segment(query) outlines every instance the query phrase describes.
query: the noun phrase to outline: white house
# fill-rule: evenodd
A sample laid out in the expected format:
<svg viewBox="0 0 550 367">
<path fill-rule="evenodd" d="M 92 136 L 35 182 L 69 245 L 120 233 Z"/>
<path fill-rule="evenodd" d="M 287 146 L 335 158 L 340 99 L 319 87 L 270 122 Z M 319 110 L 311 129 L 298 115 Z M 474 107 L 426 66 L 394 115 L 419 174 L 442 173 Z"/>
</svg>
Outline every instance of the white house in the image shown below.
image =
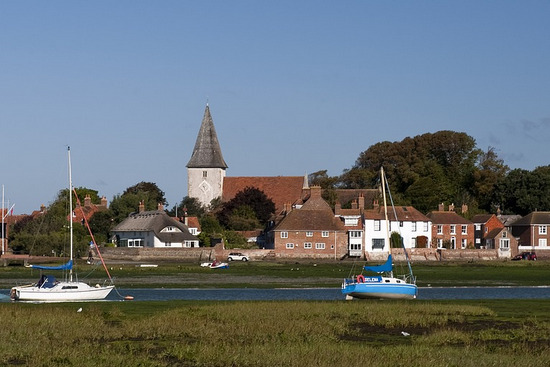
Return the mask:
<svg viewBox="0 0 550 367">
<path fill-rule="evenodd" d="M 199 247 L 199 239 L 190 233 L 189 228 L 184 224 L 170 217 L 167 213 L 162 210 L 146 211 L 132 214 L 111 231 L 119 247 L 153 247 L 157 248 L 172 247 L 183 247 L 188 248 L 195 247 Z"/>
<path fill-rule="evenodd" d="M 403 239 L 405 248 L 429 247 L 431 239 L 431 220 L 413 207 L 409 206 L 395 206 L 395 215 L 392 209 L 388 208 L 389 233 L 396 232 L 400 234 Z M 386 242 L 387 232 L 387 223 L 385 219 L 384 208 L 377 205 L 373 209 L 364 211 L 364 240 L 366 252 L 389 252 L 389 246 Z"/>
</svg>

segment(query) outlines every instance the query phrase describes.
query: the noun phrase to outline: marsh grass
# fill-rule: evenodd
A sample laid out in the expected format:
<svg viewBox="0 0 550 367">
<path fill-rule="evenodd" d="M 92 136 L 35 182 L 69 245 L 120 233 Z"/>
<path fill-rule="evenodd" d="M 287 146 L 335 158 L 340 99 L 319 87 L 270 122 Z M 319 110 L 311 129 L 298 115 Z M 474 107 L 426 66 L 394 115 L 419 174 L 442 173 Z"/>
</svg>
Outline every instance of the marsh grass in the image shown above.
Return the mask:
<svg viewBox="0 0 550 367">
<path fill-rule="evenodd" d="M 550 364 L 550 315 L 536 312 L 528 317 L 510 317 L 511 311 L 531 308 L 539 303 L 548 309 L 550 301 L 518 301 L 513 305 L 502 306 L 496 301 L 477 306 L 474 302 L 392 302 L 388 301 L 348 302 L 201 302 L 175 301 L 171 302 L 105 302 L 81 304 L 0 304 L 3 320 L 0 330 L 0 365 L 57 366 L 326 366 L 445 366 L 486 366 L 493 365 L 538 366 Z M 506 308 L 504 315 L 499 313 L 500 308 Z"/>
</svg>

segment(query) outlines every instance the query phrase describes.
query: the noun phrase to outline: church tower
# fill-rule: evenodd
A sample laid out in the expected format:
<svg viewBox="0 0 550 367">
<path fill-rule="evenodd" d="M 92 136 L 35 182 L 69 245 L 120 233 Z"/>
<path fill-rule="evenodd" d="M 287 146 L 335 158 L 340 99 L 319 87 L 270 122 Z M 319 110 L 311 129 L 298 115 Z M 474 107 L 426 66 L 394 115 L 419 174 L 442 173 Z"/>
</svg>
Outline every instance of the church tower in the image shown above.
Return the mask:
<svg viewBox="0 0 550 367">
<path fill-rule="evenodd" d="M 197 199 L 203 206 L 209 206 L 211 201 L 216 198 L 221 197 L 223 188 L 223 182 L 225 175 L 225 171 L 228 167 L 223 158 L 216 132 L 210 112 L 208 104 L 207 105 L 191 158 L 187 164 L 188 182 L 188 196 Z"/>
</svg>

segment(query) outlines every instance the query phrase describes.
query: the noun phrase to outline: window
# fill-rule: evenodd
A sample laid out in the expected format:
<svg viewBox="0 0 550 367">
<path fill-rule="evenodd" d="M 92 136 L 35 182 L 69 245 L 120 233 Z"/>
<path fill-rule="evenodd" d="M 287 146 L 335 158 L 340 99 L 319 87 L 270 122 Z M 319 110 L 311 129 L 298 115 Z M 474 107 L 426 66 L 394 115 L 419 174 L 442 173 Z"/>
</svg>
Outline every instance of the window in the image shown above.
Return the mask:
<svg viewBox="0 0 550 367">
<path fill-rule="evenodd" d="M 403 221 L 400 221 L 399 224 L 400 227 L 403 227 L 404 223 Z"/>
<path fill-rule="evenodd" d="M 417 229 L 417 224 L 416 222 L 412 222 L 412 231 L 416 231 Z"/>
<path fill-rule="evenodd" d="M 207 171 L 203 171 L 203 178 L 207 178 Z"/>
<path fill-rule="evenodd" d="M 451 237 L 450 241 L 451 245 L 451 249 L 456 249 L 456 239 L 455 237 Z"/>
<path fill-rule="evenodd" d="M 416 247 L 416 238 L 411 238 L 411 247 L 414 248 Z"/>
<path fill-rule="evenodd" d="M 477 231 L 481 231 L 481 224 L 475 224 L 475 230 Z"/>
<path fill-rule="evenodd" d="M 538 226 L 539 228 L 539 234 L 543 235 L 547 234 L 547 226 L 545 225 L 540 225 Z"/>
<path fill-rule="evenodd" d="M 325 249 L 325 243 L 316 243 L 315 246 L 316 249 L 321 250 Z"/>
<path fill-rule="evenodd" d="M 374 230 L 376 231 L 380 231 L 380 225 L 381 227 L 380 220 L 375 220 L 374 223 Z"/>
<path fill-rule="evenodd" d="M 165 247 L 171 247 L 172 246 L 171 242 L 165 242 Z"/>
<path fill-rule="evenodd" d="M 304 249 L 312 249 L 312 243 L 308 242 L 304 243 Z"/>
<path fill-rule="evenodd" d="M 500 239 L 500 249 L 503 250 L 509 250 L 510 246 L 510 239 L 504 238 L 502 239 Z"/>
<path fill-rule="evenodd" d="M 467 239 L 462 239 L 461 242 L 461 248 L 464 249 L 467 247 Z"/>
<path fill-rule="evenodd" d="M 184 246 L 185 248 L 189 248 L 193 247 L 193 241 L 191 241 L 185 240 L 184 242 Z"/>
<path fill-rule="evenodd" d="M 541 247 L 546 247 L 547 245 L 547 239 L 545 238 L 540 238 L 539 241 L 538 245 Z"/>
<path fill-rule="evenodd" d="M 381 250 L 384 249 L 385 245 L 385 240 L 383 239 L 372 239 L 372 247 L 373 249 L 377 249 Z"/>
<path fill-rule="evenodd" d="M 322 237 L 329 237 L 329 231 L 322 231 Z"/>
<path fill-rule="evenodd" d="M 437 240 L 437 248 L 443 248 L 443 239 L 439 238 Z"/>
<path fill-rule="evenodd" d="M 294 249 L 294 244 L 292 243 L 286 243 L 286 249 Z"/>
<path fill-rule="evenodd" d="M 502 233 L 502 238 L 506 238 L 507 237 L 507 233 L 508 232 L 504 231 Z"/>
<path fill-rule="evenodd" d="M 480 238 L 476 238 L 475 241 L 476 244 L 480 244 L 481 243 L 481 239 Z"/>
<path fill-rule="evenodd" d="M 443 234 L 443 226 L 441 225 L 437 225 L 437 234 Z"/>
<path fill-rule="evenodd" d="M 456 234 L 456 225 L 450 225 L 450 233 L 452 234 Z"/>
<path fill-rule="evenodd" d="M 288 232 L 284 231 L 282 233 L 281 231 L 280 237 L 283 238 L 288 238 Z"/>
<path fill-rule="evenodd" d="M 429 227 L 428 222 L 424 222 L 424 232 L 428 232 Z"/>
<path fill-rule="evenodd" d="M 350 232 L 350 237 L 353 238 L 361 238 L 362 236 L 362 232 L 360 231 L 350 231 L 349 234 Z"/>
<path fill-rule="evenodd" d="M 128 239 L 128 247 L 143 247 L 143 239 Z"/>
<path fill-rule="evenodd" d="M 313 237 L 313 231 L 306 231 L 306 237 Z"/>
<path fill-rule="evenodd" d="M 462 232 L 460 232 L 464 235 L 467 234 L 467 225 L 462 225 Z"/>
</svg>

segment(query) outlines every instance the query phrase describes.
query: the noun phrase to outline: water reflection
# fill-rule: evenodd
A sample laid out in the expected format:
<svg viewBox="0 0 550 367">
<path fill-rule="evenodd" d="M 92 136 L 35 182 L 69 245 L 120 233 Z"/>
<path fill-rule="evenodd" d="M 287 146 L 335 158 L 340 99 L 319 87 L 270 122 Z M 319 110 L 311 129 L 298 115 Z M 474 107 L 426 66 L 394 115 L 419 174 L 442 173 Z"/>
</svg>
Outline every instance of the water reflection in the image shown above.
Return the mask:
<svg viewBox="0 0 550 367">
<path fill-rule="evenodd" d="M 119 288 L 110 294 L 107 299 L 112 301 L 121 300 L 123 296 L 130 295 L 134 297 L 135 301 L 200 300 L 209 301 L 270 300 L 316 300 L 323 301 L 344 300 L 340 288 L 278 289 L 235 288 L 227 289 L 184 289 L 180 288 L 132 289 Z M 550 287 L 544 287 L 433 287 L 419 288 L 418 300 L 486 299 L 550 299 Z M 10 302 L 9 289 L 0 290 L 0 302 Z"/>
</svg>

